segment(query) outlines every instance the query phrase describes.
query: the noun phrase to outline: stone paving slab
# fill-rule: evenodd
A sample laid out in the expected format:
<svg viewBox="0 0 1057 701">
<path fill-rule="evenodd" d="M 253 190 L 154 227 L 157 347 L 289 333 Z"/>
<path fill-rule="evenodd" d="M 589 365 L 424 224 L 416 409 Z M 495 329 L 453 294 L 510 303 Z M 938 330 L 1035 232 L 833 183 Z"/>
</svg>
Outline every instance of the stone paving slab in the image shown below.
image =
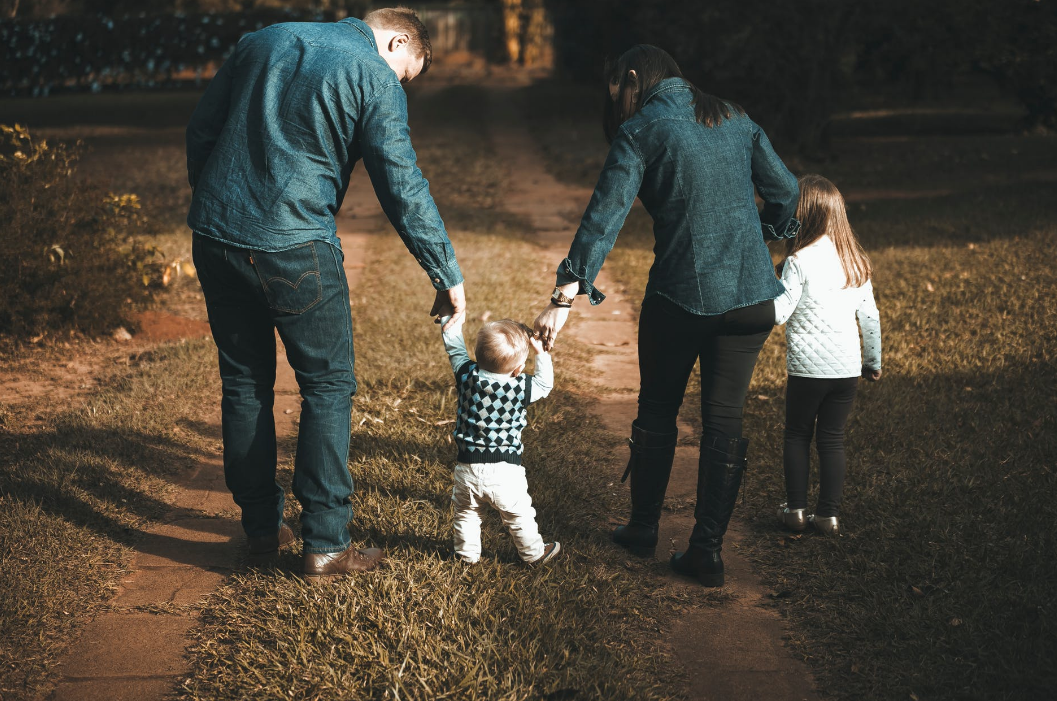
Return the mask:
<svg viewBox="0 0 1057 701">
<path fill-rule="evenodd" d="M 198 513 L 210 517 L 226 513 L 237 513 L 237 506 L 226 488 L 221 460 L 218 456 L 202 459 L 198 468 L 189 478 L 175 481 L 180 488 L 173 496 L 173 504 L 176 508 Z"/>
<path fill-rule="evenodd" d="M 60 669 L 64 681 L 108 678 L 169 676 L 184 673 L 187 665 L 182 656 L 169 654 L 172 639 L 182 641 L 196 621 L 190 616 L 114 612 L 102 614 L 86 626 L 80 638 L 71 648 Z"/>
<path fill-rule="evenodd" d="M 121 583 L 121 590 L 111 603 L 117 607 L 130 607 L 169 604 L 180 606 L 190 605 L 199 601 L 217 588 L 226 579 L 227 573 L 193 567 L 181 566 L 177 567 L 141 567 L 130 577 Z"/>
<path fill-rule="evenodd" d="M 179 677 L 174 675 L 168 676 L 145 678 L 126 678 L 71 680 L 61 682 L 48 697 L 48 701 L 143 701 L 147 699 L 161 699 L 167 697 Z"/>
<path fill-rule="evenodd" d="M 239 561 L 241 547 L 245 541 L 240 523 L 232 520 L 213 518 L 184 518 L 152 528 L 136 545 L 138 553 L 135 562 L 136 568 L 185 566 L 207 569 L 233 569 Z"/>
</svg>

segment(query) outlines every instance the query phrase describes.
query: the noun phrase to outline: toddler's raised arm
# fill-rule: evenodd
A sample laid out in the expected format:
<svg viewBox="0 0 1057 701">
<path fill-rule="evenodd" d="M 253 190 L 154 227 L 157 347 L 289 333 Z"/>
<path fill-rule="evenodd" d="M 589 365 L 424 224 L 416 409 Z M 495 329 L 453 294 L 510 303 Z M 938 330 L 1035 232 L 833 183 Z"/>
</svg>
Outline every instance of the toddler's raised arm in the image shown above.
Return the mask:
<svg viewBox="0 0 1057 701">
<path fill-rule="evenodd" d="M 458 323 L 446 330 L 442 330 L 442 339 L 454 372 L 458 372 L 463 366 L 471 360 L 467 352 L 462 330 L 462 323 Z M 445 315 L 440 321 L 442 329 L 450 317 Z"/>
</svg>

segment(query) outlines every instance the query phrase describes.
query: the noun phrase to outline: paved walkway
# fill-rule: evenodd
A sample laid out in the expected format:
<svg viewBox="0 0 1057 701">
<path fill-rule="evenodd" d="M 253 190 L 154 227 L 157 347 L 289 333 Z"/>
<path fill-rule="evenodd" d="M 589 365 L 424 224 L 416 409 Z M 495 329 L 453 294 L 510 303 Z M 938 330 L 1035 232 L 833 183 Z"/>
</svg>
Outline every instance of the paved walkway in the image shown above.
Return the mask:
<svg viewBox="0 0 1057 701">
<path fill-rule="evenodd" d="M 216 454 L 202 460 L 192 472 L 179 479 L 169 515 L 138 537 L 131 569 L 107 611 L 89 622 L 58 665 L 58 684 L 41 698 L 50 701 L 150 701 L 169 697 L 174 688 L 189 671 L 185 656 L 189 632 L 197 622 L 203 601 L 244 561 L 245 543 L 237 509 L 225 485 L 222 466 L 219 396 L 201 398 L 214 407 L 205 435 L 216 443 Z M 355 287 L 362 269 L 368 237 L 382 213 L 374 200 L 370 183 L 362 172 L 354 178 L 351 192 L 364 195 L 348 199 L 364 201 L 359 205 L 349 201 L 339 220 L 339 233 L 345 254 L 345 267 L 351 289 Z M 284 448 L 296 434 L 301 401 L 294 374 L 279 343 L 274 413 L 280 446 L 280 462 L 289 457 Z"/>
<path fill-rule="evenodd" d="M 810 670 L 781 643 L 786 629 L 778 613 L 766 605 L 766 591 L 752 573 L 749 563 L 737 553 L 742 531 L 736 514 L 724 546 L 727 588 L 735 597 L 721 606 L 692 606 L 662 639 L 688 678 L 687 696 L 694 700 L 737 701 L 743 700 L 800 701 L 817 699 Z M 536 144 L 517 111 L 515 96 L 493 89 L 488 104 L 492 139 L 498 160 L 509 167 L 504 202 L 507 209 L 530 223 L 544 248 L 539 257 L 553 271 L 565 256 L 579 220 L 590 198 L 590 191 L 559 183 L 547 171 Z M 600 392 L 596 411 L 609 432 L 626 439 L 636 412 L 636 394 L 639 381 L 634 310 L 617 285 L 603 271 L 596 282 L 608 297 L 601 306 L 578 302 L 564 333 L 599 349 L 593 360 Z M 672 551 L 684 549 L 693 524 L 692 505 L 696 497 L 698 447 L 679 445 L 666 501 L 690 506 L 663 513 L 657 558 L 667 561 Z M 627 455 L 620 452 L 608 471 L 617 485 L 624 470 Z M 672 584 L 700 590 L 698 583 L 670 574 Z M 697 434 L 691 426 L 680 425 L 681 437 Z M 622 512 L 610 525 L 622 523 Z"/>
</svg>

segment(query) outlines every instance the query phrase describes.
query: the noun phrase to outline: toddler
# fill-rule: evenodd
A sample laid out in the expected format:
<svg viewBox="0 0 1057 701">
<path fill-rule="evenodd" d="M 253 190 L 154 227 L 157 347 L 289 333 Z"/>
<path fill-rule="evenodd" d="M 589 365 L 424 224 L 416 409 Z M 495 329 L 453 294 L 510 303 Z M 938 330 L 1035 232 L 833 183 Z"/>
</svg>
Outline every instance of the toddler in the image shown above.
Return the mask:
<svg viewBox="0 0 1057 701">
<path fill-rule="evenodd" d="M 789 530 L 802 531 L 811 522 L 821 533 L 840 534 L 838 518 L 846 467 L 844 430 L 857 390 L 859 376 L 873 382 L 881 378 L 881 338 L 879 317 L 873 294 L 871 264 L 848 221 L 843 197 L 831 182 L 817 174 L 800 178 L 800 197 L 796 217 L 802 224 L 797 237 L 789 239 L 781 279 L 786 292 L 775 300 L 776 324 L 786 323 L 788 385 L 786 395 L 786 423 L 784 435 L 784 471 L 788 501 L 778 508 L 778 521 Z M 819 459 L 819 498 L 814 514 L 806 516 L 810 441 L 814 432 Z M 863 347 L 860 351 L 859 328 L 862 332 Z"/>
<path fill-rule="evenodd" d="M 467 354 L 460 323 L 441 334 L 456 378 L 458 402 L 454 436 L 458 451 L 452 496 L 454 507 L 454 543 L 456 558 L 474 564 L 481 556 L 481 511 L 487 505 L 496 508 L 512 537 L 520 557 L 525 563 L 538 564 L 546 563 L 560 552 L 560 542 L 545 543 L 539 533 L 522 463 L 522 430 L 527 425 L 526 412 L 528 405 L 547 396 L 554 383 L 550 356 L 526 326 L 512 320 L 506 319 L 485 324 L 476 338 L 476 363 Z M 535 374 L 530 376 L 523 373 L 530 346 L 535 352 Z"/>
</svg>

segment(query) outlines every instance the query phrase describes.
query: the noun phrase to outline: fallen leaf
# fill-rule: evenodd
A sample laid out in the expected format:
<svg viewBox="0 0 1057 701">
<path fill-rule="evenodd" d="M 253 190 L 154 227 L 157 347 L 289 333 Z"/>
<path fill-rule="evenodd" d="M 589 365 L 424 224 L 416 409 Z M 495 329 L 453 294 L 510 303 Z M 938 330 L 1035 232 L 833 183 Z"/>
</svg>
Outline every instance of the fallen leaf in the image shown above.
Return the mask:
<svg viewBox="0 0 1057 701">
<path fill-rule="evenodd" d="M 927 291 L 932 292 L 936 291 L 935 290 L 935 289 L 931 282 L 926 282 L 926 287 Z"/>
</svg>

